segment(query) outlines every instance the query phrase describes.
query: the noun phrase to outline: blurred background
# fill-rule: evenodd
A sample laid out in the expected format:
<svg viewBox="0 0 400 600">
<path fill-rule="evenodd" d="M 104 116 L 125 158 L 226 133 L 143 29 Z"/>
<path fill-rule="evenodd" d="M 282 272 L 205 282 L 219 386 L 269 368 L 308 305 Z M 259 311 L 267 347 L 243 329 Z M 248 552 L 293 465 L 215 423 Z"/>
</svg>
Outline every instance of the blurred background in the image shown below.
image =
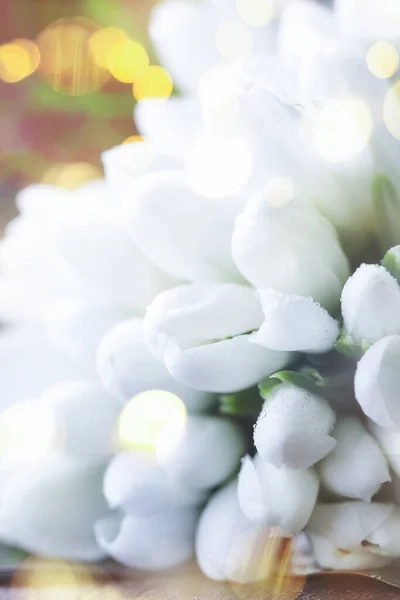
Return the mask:
<svg viewBox="0 0 400 600">
<path fill-rule="evenodd" d="M 100 152 L 137 135 L 132 118 L 132 110 L 136 99 L 151 96 L 168 96 L 172 91 L 172 82 L 167 72 L 157 65 L 157 58 L 152 51 L 147 35 L 149 13 L 156 0 L 0 0 L 0 159 L 0 230 L 13 214 L 13 202 L 16 191 L 30 182 L 43 182 L 72 187 L 97 176 L 100 171 Z"/>
</svg>

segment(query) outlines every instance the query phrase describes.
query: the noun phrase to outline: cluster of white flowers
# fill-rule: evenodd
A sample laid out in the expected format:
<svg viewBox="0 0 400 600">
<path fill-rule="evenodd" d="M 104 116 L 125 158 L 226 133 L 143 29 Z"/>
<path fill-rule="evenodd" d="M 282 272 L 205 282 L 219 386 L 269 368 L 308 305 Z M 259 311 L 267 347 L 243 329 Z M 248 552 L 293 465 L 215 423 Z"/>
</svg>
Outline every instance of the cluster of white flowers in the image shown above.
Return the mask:
<svg viewBox="0 0 400 600">
<path fill-rule="evenodd" d="M 16 199 L 20 215 L 9 225 L 1 246 L 0 315 L 7 326 L 0 337 L 0 483 L 0 541 L 29 552 L 66 559 L 92 561 L 108 556 L 138 569 L 164 569 L 185 561 L 195 552 L 199 566 L 209 578 L 247 583 L 266 576 L 254 560 L 271 539 L 295 536 L 293 568 L 377 568 L 400 556 L 400 402 L 400 175 L 399 163 L 400 115 L 399 88 L 393 77 L 400 63 L 400 8 L 397 0 L 337 0 L 332 10 L 308 0 L 166 0 L 154 9 L 149 31 L 161 61 L 170 71 L 181 93 L 168 99 L 143 100 L 136 108 L 135 119 L 144 141 L 121 145 L 103 153 L 105 178 L 71 191 L 38 184 L 23 190 Z M 254 440 L 248 440 L 248 424 L 254 425 Z M 307 565 L 300 560 L 304 551 L 311 556 Z"/>
</svg>

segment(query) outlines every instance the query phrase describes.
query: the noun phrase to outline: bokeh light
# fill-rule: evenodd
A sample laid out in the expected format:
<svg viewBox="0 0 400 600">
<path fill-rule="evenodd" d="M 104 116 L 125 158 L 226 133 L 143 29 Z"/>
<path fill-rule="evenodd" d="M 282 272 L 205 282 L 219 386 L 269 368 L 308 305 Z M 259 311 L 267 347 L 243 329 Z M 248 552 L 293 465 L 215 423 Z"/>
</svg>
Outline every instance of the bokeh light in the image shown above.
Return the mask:
<svg viewBox="0 0 400 600">
<path fill-rule="evenodd" d="M 378 78 L 384 79 L 389 78 L 395 74 L 399 66 L 399 54 L 397 49 L 390 43 L 383 41 L 379 41 L 371 46 L 368 51 L 366 60 L 369 71 Z"/>
<path fill-rule="evenodd" d="M 122 143 L 125 144 L 135 143 L 142 142 L 144 141 L 144 137 L 140 135 L 131 135 L 124 139 Z"/>
<path fill-rule="evenodd" d="M 26 400 L 17 402 L 3 412 L 0 416 L 0 457 L 3 464 L 8 465 L 27 463 L 43 457 L 54 448 L 55 444 L 59 442 L 55 416 L 49 406 L 43 402 Z"/>
<path fill-rule="evenodd" d="M 387 128 L 393 137 L 400 140 L 400 81 L 398 81 L 390 88 L 385 97 L 383 105 L 383 119 Z"/>
<path fill-rule="evenodd" d="M 39 63 L 40 57 L 39 51 L 34 43 L 29 44 L 29 40 L 16 40 L 10 43 L 0 46 L 0 79 L 8 83 L 12 83 L 20 81 L 35 71 Z"/>
<path fill-rule="evenodd" d="M 128 35 L 122 29 L 115 27 L 104 27 L 91 35 L 88 41 L 88 46 L 91 57 L 94 63 L 103 68 L 107 69 L 109 66 L 111 56 L 115 49 L 120 43 L 128 40 Z"/>
<path fill-rule="evenodd" d="M 133 85 L 133 94 L 138 101 L 148 98 L 167 98 L 172 94 L 173 88 L 173 82 L 169 73 L 165 68 L 158 66 L 149 66 L 148 68 L 141 72 Z"/>
<path fill-rule="evenodd" d="M 131 83 L 136 80 L 143 70 L 147 68 L 149 64 L 149 58 L 146 51 L 142 45 L 132 40 L 123 40 L 114 45 L 110 50 L 108 60 L 108 68 L 115 79 L 124 83 Z"/>
<path fill-rule="evenodd" d="M 96 166 L 83 162 L 76 163 L 54 164 L 46 169 L 42 177 L 42 182 L 46 184 L 54 185 L 65 189 L 72 190 L 90 181 L 102 178 L 102 172 Z"/>
<path fill-rule="evenodd" d="M 293 182 L 290 178 L 280 177 L 278 178 L 271 178 L 266 185 L 264 189 L 264 197 L 267 203 L 272 207 L 280 207 L 289 203 L 294 198 L 294 186 Z"/>
<path fill-rule="evenodd" d="M 95 588 L 98 588 L 88 568 L 79 564 L 79 565 L 60 560 L 49 560 L 32 557 L 30 557 L 21 564 L 13 577 L 11 584 L 11 588 L 24 588 L 24 597 L 37 598 L 39 594 L 44 594 L 52 589 L 52 594 L 57 595 L 57 589 L 60 589 L 59 594 L 68 592 L 68 600 L 81 600 L 83 594 L 95 593 Z"/>
<path fill-rule="evenodd" d="M 73 96 L 79 96 L 88 94 L 102 87 L 110 77 L 110 73 L 93 62 L 89 48 L 89 41 L 94 33 L 100 28 L 94 21 L 81 17 L 67 19 L 60 19 L 53 22 L 40 33 L 37 38 L 37 44 L 42 58 L 39 71 L 48 83 L 54 90 Z"/>
<path fill-rule="evenodd" d="M 248 27 L 240 21 L 231 20 L 223 23 L 218 27 L 216 34 L 216 47 L 221 56 L 225 58 L 234 59 L 250 53 L 252 49 L 253 43 L 252 35 Z"/>
<path fill-rule="evenodd" d="M 246 141 L 240 137 L 206 136 L 198 139 L 189 162 L 188 174 L 191 187 L 198 193 L 209 198 L 223 198 L 235 193 L 239 193 L 251 176 L 253 162 L 251 152 Z"/>
<path fill-rule="evenodd" d="M 273 0 L 236 0 L 236 8 L 240 17 L 247 25 L 255 27 L 263 27 L 269 23 L 274 14 L 274 9 Z"/>
<path fill-rule="evenodd" d="M 124 407 L 118 421 L 117 428 L 117 444 L 122 449 L 142 449 L 156 452 L 159 440 L 163 433 L 164 429 L 170 433 L 174 431 L 177 436 L 185 429 L 187 418 L 187 413 L 185 405 L 179 397 L 169 392 L 161 390 L 149 390 L 134 396 Z"/>
<path fill-rule="evenodd" d="M 352 159 L 365 149 L 368 144 L 373 128 L 373 121 L 371 112 L 366 102 L 359 98 L 329 100 L 316 114 L 313 123 L 313 134 L 315 146 L 320 155 L 329 162 L 339 162 Z"/>
</svg>

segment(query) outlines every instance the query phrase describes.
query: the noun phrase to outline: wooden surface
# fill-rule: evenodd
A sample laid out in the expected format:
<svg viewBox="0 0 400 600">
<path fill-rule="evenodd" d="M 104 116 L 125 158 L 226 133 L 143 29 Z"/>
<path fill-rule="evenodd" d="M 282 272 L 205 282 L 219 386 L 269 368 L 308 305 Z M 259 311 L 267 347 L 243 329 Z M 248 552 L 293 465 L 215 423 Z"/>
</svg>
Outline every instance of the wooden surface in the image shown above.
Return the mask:
<svg viewBox="0 0 400 600">
<path fill-rule="evenodd" d="M 91 580 L 76 582 L 76 585 L 59 585 L 58 581 L 48 582 L 44 585 L 26 586 L 26 572 L 23 578 L 6 575 L 2 577 L 0 588 L 0 600 L 296 600 L 382 600 L 400 600 L 400 590 L 378 581 L 364 577 L 352 575 L 320 575 L 308 577 L 308 581 L 300 581 L 294 586 L 279 593 L 263 588 L 255 589 L 211 582 L 202 577 L 195 566 L 172 573 L 160 574 L 156 576 L 146 576 L 129 573 L 98 574 Z"/>
</svg>

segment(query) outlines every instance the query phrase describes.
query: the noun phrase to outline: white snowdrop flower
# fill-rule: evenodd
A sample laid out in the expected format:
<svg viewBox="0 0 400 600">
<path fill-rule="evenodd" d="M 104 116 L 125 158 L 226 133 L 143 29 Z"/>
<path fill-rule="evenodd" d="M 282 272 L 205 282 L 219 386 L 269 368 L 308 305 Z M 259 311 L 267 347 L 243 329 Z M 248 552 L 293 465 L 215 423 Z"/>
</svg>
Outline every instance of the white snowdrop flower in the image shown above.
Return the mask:
<svg viewBox="0 0 400 600">
<path fill-rule="evenodd" d="M 391 480 L 386 459 L 377 442 L 365 429 L 356 417 L 343 417 L 338 420 L 332 435 L 336 440 L 337 444 L 333 451 L 318 464 L 318 471 L 322 484 L 330 491 L 341 496 L 369 501 L 377 492 L 382 484 Z"/>
<path fill-rule="evenodd" d="M 400 432 L 399 428 L 393 428 L 381 427 L 372 421 L 370 421 L 369 428 L 373 435 L 378 441 L 386 456 L 387 460 L 391 467 L 397 475 L 400 475 Z"/>
<path fill-rule="evenodd" d="M 97 561 L 104 557 L 105 553 L 96 542 L 93 529 L 95 523 L 105 512 L 107 507 L 101 490 L 104 466 L 87 466 L 60 456 L 52 456 L 12 470 L 2 477 L 0 517 L 0 539 L 8 544 L 19 547 L 29 552 L 48 557 L 55 557 L 67 560 L 88 561 Z"/>
<path fill-rule="evenodd" d="M 283 293 L 310 296 L 328 310 L 333 310 L 337 305 L 342 287 L 349 274 L 348 263 L 331 225 L 312 208 L 302 203 L 291 201 L 283 206 L 272 207 L 261 197 L 255 202 L 248 203 L 244 211 L 236 220 L 232 241 L 232 250 L 235 261 L 242 274 L 255 286 L 261 288 L 272 288 Z M 298 236 L 298 231 L 302 231 L 302 235 Z"/>
<path fill-rule="evenodd" d="M 95 526 L 95 534 L 98 543 L 105 553 L 124 565 L 141 570 L 158 570 L 171 568 L 184 562 L 192 556 L 194 549 L 194 543 L 195 529 L 198 517 L 198 510 L 194 508 L 180 508 L 168 509 L 146 516 L 136 514 L 112 513 L 98 520 Z"/>
<path fill-rule="evenodd" d="M 284 465 L 293 469 L 304 469 L 313 465 L 329 453 L 337 444 L 331 433 L 336 419 L 336 415 L 326 400 L 315 394 L 290 384 L 282 384 L 273 389 L 267 397 L 254 429 L 254 442 L 259 454 L 263 459 L 277 467 Z"/>
<path fill-rule="evenodd" d="M 321 353 L 329 351 L 333 346 L 339 334 L 339 324 L 325 309 L 315 302 L 311 297 L 297 296 L 293 294 L 284 294 L 272 289 L 262 289 L 259 294 L 264 315 L 264 321 L 259 330 L 251 336 L 250 341 L 257 343 L 267 348 L 278 351 L 291 351 L 313 353 Z"/>
<path fill-rule="evenodd" d="M 191 388 L 213 392 L 227 392 L 238 391 L 254 385 L 261 379 L 286 365 L 290 357 L 290 353 L 270 351 L 256 344 L 249 343 L 249 333 L 260 326 L 262 322 L 262 310 L 254 289 L 234 284 L 206 285 L 192 285 L 177 286 L 158 296 L 148 308 L 143 323 L 145 338 L 151 350 L 165 365 L 172 377 Z"/>
<path fill-rule="evenodd" d="M 306 529 L 313 547 L 316 560 L 322 568 L 341 569 L 349 570 L 360 568 L 377 568 L 388 563 L 387 558 L 373 554 L 369 551 L 365 543 L 371 533 L 378 529 L 392 513 L 393 507 L 387 504 L 351 501 L 334 504 L 318 504 Z"/>
<path fill-rule="evenodd" d="M 362 357 L 358 363 L 354 381 L 355 391 L 355 396 L 363 411 L 370 419 L 382 427 L 391 428 L 400 426 L 400 410 L 398 400 L 398 392 L 400 381 L 399 369 L 400 361 L 400 336 L 394 335 L 385 337 L 371 346 Z"/>
<path fill-rule="evenodd" d="M 240 507 L 245 515 L 249 520 L 271 526 L 277 526 L 283 532 L 291 534 L 299 533 L 306 526 L 316 503 L 319 486 L 318 478 L 314 470 L 310 469 L 304 470 L 294 470 L 283 466 L 278 468 L 260 458 L 257 454 L 252 460 L 247 455 L 242 462 L 242 467 L 238 477 L 238 498 Z"/>
<path fill-rule="evenodd" d="M 201 197 L 190 188 L 185 171 L 180 171 L 167 171 L 141 176 L 135 183 L 130 193 L 127 191 L 125 208 L 127 223 L 137 246 L 152 262 L 174 277 L 195 282 L 224 281 L 242 281 L 232 258 L 230 246 L 235 217 L 242 210 L 243 200 L 227 198 L 217 202 L 213 199 Z"/>
<path fill-rule="evenodd" d="M 163 364 L 153 356 L 144 340 L 141 318 L 133 317 L 119 323 L 108 332 L 101 341 L 97 351 L 97 364 L 99 377 L 104 387 L 119 400 L 125 402 L 140 392 L 153 389 L 165 390 L 178 396 L 185 404 L 190 412 L 202 412 L 214 405 L 215 398 L 212 394 L 188 388 L 174 379 Z"/>
<path fill-rule="evenodd" d="M 400 509 L 396 507 L 387 519 L 366 538 L 366 541 L 370 543 L 369 550 L 374 553 L 383 556 L 396 558 L 400 557 Z"/>
<path fill-rule="evenodd" d="M 235 422 L 228 419 L 214 416 L 188 416 L 185 426 L 180 436 L 173 440 L 166 439 L 164 445 L 161 440 L 157 448 L 157 458 L 171 479 L 183 485 L 198 489 L 210 489 L 224 482 L 238 470 L 241 458 L 245 451 L 245 441 L 243 431 Z"/>
<path fill-rule="evenodd" d="M 104 494 L 111 509 L 121 509 L 129 514 L 149 516 L 167 509 L 171 509 L 201 505 L 204 501 L 206 496 L 203 490 L 191 488 L 186 482 L 180 483 L 171 479 L 152 453 L 142 451 L 121 452 L 113 458 L 107 468 L 104 479 Z"/>
<path fill-rule="evenodd" d="M 231 580 L 243 584 L 261 580 L 267 577 L 268 571 L 272 567 L 271 550 L 266 561 L 267 550 L 271 548 L 271 537 L 275 533 L 265 525 L 253 523 L 246 518 L 240 509 L 237 497 L 236 482 L 232 482 L 217 492 L 211 499 L 202 513 L 198 526 L 196 536 L 196 556 L 199 567 L 206 576 L 217 581 Z"/>
<path fill-rule="evenodd" d="M 343 288 L 341 300 L 343 317 L 345 329 L 352 337 L 355 342 L 360 343 L 364 342 L 373 343 L 388 335 L 400 333 L 400 287 L 392 275 L 383 266 L 362 264 L 348 280 Z"/>
</svg>

